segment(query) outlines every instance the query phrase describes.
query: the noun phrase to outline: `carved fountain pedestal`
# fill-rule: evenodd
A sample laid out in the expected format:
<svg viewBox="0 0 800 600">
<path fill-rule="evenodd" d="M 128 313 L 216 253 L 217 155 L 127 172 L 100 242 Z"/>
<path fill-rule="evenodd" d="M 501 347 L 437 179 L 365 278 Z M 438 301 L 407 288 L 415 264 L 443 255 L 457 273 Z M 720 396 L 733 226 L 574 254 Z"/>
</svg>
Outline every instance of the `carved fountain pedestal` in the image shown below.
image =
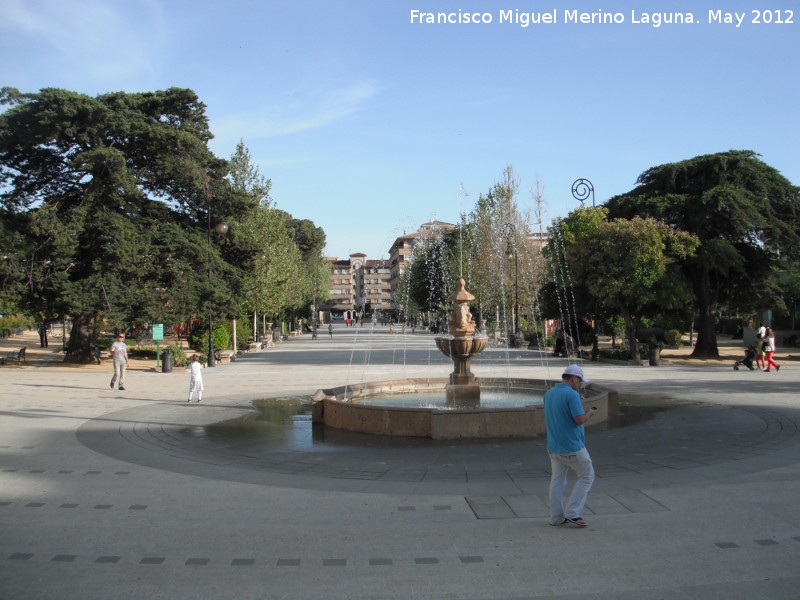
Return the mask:
<svg viewBox="0 0 800 600">
<path fill-rule="evenodd" d="M 450 335 L 435 337 L 436 345 L 442 353 L 451 358 L 454 368 L 446 388 L 447 406 L 462 408 L 467 407 L 476 407 L 480 405 L 480 389 L 471 370 L 471 358 L 480 353 L 486 348 L 488 340 L 486 337 L 475 337 L 476 325 L 469 310 L 468 303 L 475 298 L 465 290 L 465 281 L 461 278 L 458 283 L 458 290 L 451 297 L 452 307 L 448 320 Z"/>
</svg>

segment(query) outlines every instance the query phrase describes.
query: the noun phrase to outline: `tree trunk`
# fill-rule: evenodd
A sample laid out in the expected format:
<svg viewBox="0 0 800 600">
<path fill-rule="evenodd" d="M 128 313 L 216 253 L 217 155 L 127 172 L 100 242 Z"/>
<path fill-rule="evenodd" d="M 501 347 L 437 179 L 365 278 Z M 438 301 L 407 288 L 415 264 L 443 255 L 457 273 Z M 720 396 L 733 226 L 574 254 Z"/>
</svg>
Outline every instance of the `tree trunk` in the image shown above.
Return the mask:
<svg viewBox="0 0 800 600">
<path fill-rule="evenodd" d="M 697 358 L 719 358 L 719 354 L 716 336 L 715 325 L 716 304 L 713 299 L 711 291 L 709 268 L 704 264 L 702 272 L 696 279 L 695 288 L 695 294 L 698 304 L 697 343 L 690 357 Z"/>
<path fill-rule="evenodd" d="M 93 339 L 95 314 L 90 312 L 85 312 L 74 318 L 64 361 L 68 363 L 85 364 L 91 363 L 95 360 L 92 354 L 91 344 Z"/>
<path fill-rule="evenodd" d="M 628 310 L 624 311 L 629 347 L 631 352 L 631 360 L 636 361 L 640 360 L 639 355 L 639 348 L 638 341 L 636 337 L 636 320 L 630 315 Z"/>
</svg>

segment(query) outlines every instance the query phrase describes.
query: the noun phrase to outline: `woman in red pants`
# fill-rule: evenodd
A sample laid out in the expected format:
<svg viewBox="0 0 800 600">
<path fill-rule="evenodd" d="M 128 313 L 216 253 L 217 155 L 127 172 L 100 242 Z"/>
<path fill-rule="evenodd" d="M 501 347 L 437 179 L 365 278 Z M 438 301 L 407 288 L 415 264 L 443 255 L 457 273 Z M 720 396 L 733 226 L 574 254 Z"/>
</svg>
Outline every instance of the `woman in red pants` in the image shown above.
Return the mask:
<svg viewBox="0 0 800 600">
<path fill-rule="evenodd" d="M 763 339 L 765 358 L 765 367 L 764 371 L 769 372 L 771 365 L 775 367 L 776 371 L 780 370 L 780 365 L 774 361 L 773 357 L 775 349 L 775 343 L 774 334 L 771 328 L 767 327 L 765 335 Z"/>
</svg>

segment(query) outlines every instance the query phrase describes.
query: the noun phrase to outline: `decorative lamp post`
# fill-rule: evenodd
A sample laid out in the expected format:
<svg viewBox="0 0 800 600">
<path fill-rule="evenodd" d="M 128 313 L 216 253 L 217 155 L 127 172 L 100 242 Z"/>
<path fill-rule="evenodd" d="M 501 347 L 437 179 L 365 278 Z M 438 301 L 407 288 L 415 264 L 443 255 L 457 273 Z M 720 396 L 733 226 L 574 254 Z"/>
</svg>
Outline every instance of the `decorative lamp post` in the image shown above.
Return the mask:
<svg viewBox="0 0 800 600">
<path fill-rule="evenodd" d="M 209 300 L 213 296 L 212 275 L 211 248 L 211 236 L 212 232 L 211 219 L 211 205 L 212 195 L 209 184 L 210 179 L 206 174 L 205 187 L 205 191 L 208 203 L 207 220 L 207 256 L 208 268 Z M 216 367 L 216 360 L 214 348 L 213 333 L 213 322 L 212 315 L 213 307 L 210 303 L 208 310 L 208 329 L 209 333 L 208 350 L 208 360 L 207 365 L 210 367 Z M 221 237 L 227 234 L 229 227 L 226 222 L 220 220 L 213 228 L 214 233 Z"/>
<path fill-rule="evenodd" d="M 583 205 L 584 202 L 590 195 L 592 199 L 592 207 L 595 208 L 595 197 L 593 184 L 588 180 L 584 178 L 579 178 L 572 185 L 572 195 Z"/>
<path fill-rule="evenodd" d="M 510 338 L 510 346 L 516 348 L 521 346 L 519 327 L 519 302 L 518 269 L 517 234 L 516 229 L 512 223 L 509 222 L 503 225 L 503 230 L 508 237 L 508 243 L 506 255 L 510 259 L 513 255 L 514 263 L 514 276 L 515 288 L 514 309 L 512 313 L 512 334 Z"/>
<path fill-rule="evenodd" d="M 592 207 L 595 208 L 595 191 L 592 183 L 588 179 L 580 178 L 575 181 L 572 186 L 572 191 L 573 197 L 583 205 L 584 202 L 590 195 L 592 200 Z M 591 360 L 596 363 L 599 359 L 598 330 L 598 318 L 596 313 L 594 317 L 593 340 L 591 354 Z"/>
</svg>

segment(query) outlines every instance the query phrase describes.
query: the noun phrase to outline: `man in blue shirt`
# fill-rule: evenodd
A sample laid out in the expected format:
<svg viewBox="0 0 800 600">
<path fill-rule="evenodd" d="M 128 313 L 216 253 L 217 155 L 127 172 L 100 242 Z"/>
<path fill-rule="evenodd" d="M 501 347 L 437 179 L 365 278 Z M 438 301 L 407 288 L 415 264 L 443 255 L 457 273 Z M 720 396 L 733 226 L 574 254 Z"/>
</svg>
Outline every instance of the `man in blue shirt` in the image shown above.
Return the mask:
<svg viewBox="0 0 800 600">
<path fill-rule="evenodd" d="M 544 406 L 547 434 L 547 448 L 551 462 L 551 481 L 549 490 L 550 510 L 550 525 L 559 526 L 568 522 L 580 527 L 588 525 L 581 516 L 587 497 L 594 480 L 594 472 L 591 459 L 585 447 L 584 425 L 591 417 L 595 408 L 585 414 L 579 392 L 581 383 L 589 383 L 579 365 L 573 364 L 567 367 L 562 375 L 562 380 L 544 394 Z M 563 498 L 569 470 L 574 471 L 578 479 L 565 505 Z"/>
</svg>

